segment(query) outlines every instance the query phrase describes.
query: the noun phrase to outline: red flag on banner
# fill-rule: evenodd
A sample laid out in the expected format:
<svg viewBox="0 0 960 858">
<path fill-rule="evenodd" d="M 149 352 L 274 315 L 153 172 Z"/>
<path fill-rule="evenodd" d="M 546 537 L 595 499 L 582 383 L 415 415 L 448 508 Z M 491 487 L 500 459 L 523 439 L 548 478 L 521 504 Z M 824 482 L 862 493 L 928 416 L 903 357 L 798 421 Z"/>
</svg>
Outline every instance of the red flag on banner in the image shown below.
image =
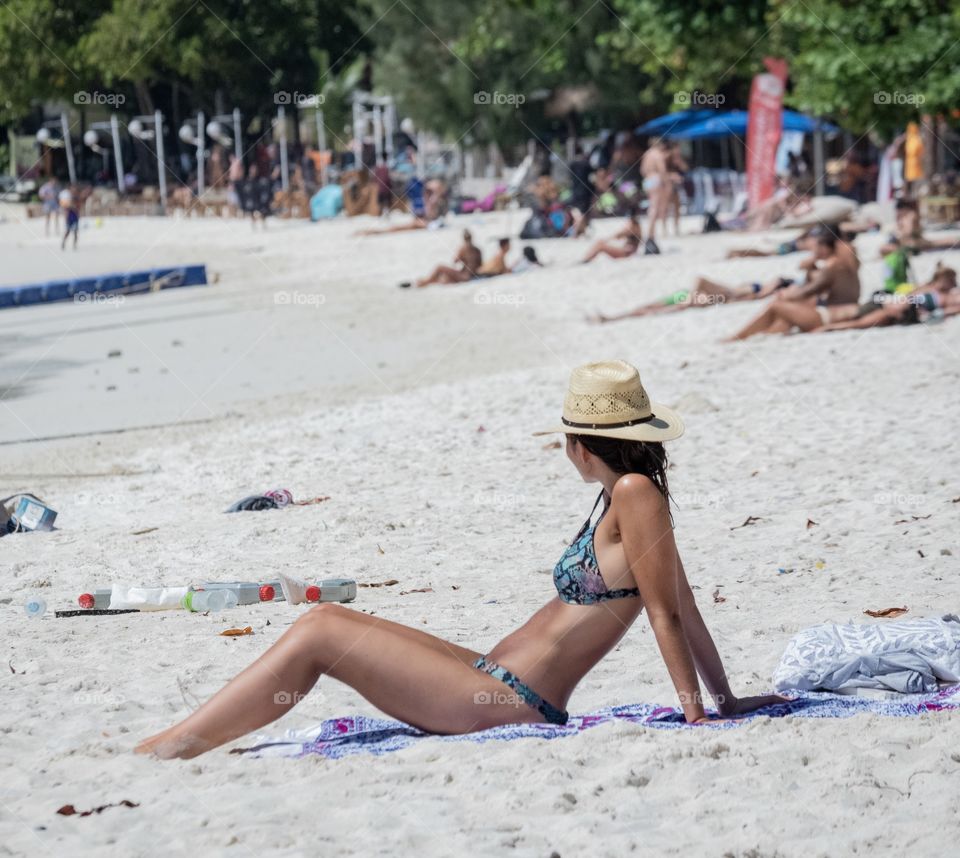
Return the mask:
<svg viewBox="0 0 960 858">
<path fill-rule="evenodd" d="M 754 77 L 750 94 L 747 135 L 747 184 L 749 207 L 752 208 L 767 199 L 773 194 L 775 182 L 775 159 L 782 132 L 782 101 L 789 67 L 785 60 L 765 57 L 764 64 L 768 71 Z"/>
</svg>

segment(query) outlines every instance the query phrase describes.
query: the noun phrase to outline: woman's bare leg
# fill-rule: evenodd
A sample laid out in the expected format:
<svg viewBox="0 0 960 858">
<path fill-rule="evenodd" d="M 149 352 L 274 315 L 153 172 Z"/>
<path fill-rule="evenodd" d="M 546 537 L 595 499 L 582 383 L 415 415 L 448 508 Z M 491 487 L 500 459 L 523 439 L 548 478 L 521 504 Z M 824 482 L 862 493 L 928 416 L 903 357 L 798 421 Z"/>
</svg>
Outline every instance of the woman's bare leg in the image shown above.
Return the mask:
<svg viewBox="0 0 960 858">
<path fill-rule="evenodd" d="M 758 334 L 767 332 L 776 319 L 772 309 L 776 304 L 770 304 L 750 322 L 734 335 L 729 337 L 727 341 L 742 340 Z"/>
<path fill-rule="evenodd" d="M 449 285 L 451 283 L 464 282 L 469 278 L 469 273 L 445 265 L 438 265 L 426 278 L 422 278 L 416 282 L 417 287 L 421 287 L 433 284 Z"/>
<path fill-rule="evenodd" d="M 741 295 L 737 290 L 706 278 L 700 277 L 691 293 L 689 303 L 693 306 L 705 306 L 739 300 Z"/>
<path fill-rule="evenodd" d="M 309 610 L 263 655 L 184 721 L 138 745 L 137 751 L 167 758 L 197 756 L 276 720 L 294 706 L 325 673 L 349 685 L 385 713 L 432 733 L 464 733 L 500 724 L 541 721 L 542 717 L 508 692 L 500 682 L 471 666 L 478 653 L 432 636 L 337 605 L 325 604 Z"/>
</svg>

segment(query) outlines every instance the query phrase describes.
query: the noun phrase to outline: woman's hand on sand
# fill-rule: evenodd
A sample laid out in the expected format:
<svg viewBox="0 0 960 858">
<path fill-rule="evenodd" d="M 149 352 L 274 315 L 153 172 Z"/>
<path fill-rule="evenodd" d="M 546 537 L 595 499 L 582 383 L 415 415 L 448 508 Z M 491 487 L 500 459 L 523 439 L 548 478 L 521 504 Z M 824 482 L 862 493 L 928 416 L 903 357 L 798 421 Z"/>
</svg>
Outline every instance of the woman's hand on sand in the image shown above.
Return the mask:
<svg viewBox="0 0 960 858">
<path fill-rule="evenodd" d="M 729 699 L 718 705 L 718 710 L 721 716 L 727 718 L 732 716 L 745 714 L 770 705 L 793 702 L 794 698 L 788 698 L 780 695 L 773 694 Z"/>
<path fill-rule="evenodd" d="M 740 722 L 746 719 L 741 718 L 731 718 L 720 715 L 707 715 L 687 723 L 692 726 L 698 726 L 710 724 L 715 724 L 723 722 Z"/>
</svg>

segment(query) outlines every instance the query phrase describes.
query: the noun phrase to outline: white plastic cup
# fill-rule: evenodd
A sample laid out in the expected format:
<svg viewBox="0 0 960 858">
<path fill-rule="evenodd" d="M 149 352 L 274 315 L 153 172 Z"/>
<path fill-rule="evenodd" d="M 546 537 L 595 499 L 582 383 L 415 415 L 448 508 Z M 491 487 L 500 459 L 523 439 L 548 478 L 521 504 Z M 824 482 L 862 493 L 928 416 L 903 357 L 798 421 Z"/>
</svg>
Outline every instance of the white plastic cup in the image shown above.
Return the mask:
<svg viewBox="0 0 960 858">
<path fill-rule="evenodd" d="M 27 616 L 32 619 L 37 619 L 43 616 L 46 611 L 46 604 L 45 600 L 39 597 L 31 597 L 26 603 L 24 607 L 24 611 Z"/>
</svg>

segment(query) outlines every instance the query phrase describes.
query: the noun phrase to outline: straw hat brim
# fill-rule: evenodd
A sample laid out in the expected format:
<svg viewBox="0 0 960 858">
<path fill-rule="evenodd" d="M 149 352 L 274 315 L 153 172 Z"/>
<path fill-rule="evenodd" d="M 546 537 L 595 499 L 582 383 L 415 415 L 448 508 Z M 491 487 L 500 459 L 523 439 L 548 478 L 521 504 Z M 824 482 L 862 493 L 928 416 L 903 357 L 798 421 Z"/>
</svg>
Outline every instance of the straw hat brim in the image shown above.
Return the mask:
<svg viewBox="0 0 960 858">
<path fill-rule="evenodd" d="M 561 425 L 555 428 L 534 432 L 533 436 L 538 436 L 561 433 L 616 438 L 626 440 L 658 442 L 673 440 L 681 436 L 685 430 L 682 419 L 675 411 L 660 403 L 650 403 L 654 418 L 648 422 L 636 424 L 632 426 L 608 429 L 600 428 L 595 429 L 577 428 Z"/>
</svg>

